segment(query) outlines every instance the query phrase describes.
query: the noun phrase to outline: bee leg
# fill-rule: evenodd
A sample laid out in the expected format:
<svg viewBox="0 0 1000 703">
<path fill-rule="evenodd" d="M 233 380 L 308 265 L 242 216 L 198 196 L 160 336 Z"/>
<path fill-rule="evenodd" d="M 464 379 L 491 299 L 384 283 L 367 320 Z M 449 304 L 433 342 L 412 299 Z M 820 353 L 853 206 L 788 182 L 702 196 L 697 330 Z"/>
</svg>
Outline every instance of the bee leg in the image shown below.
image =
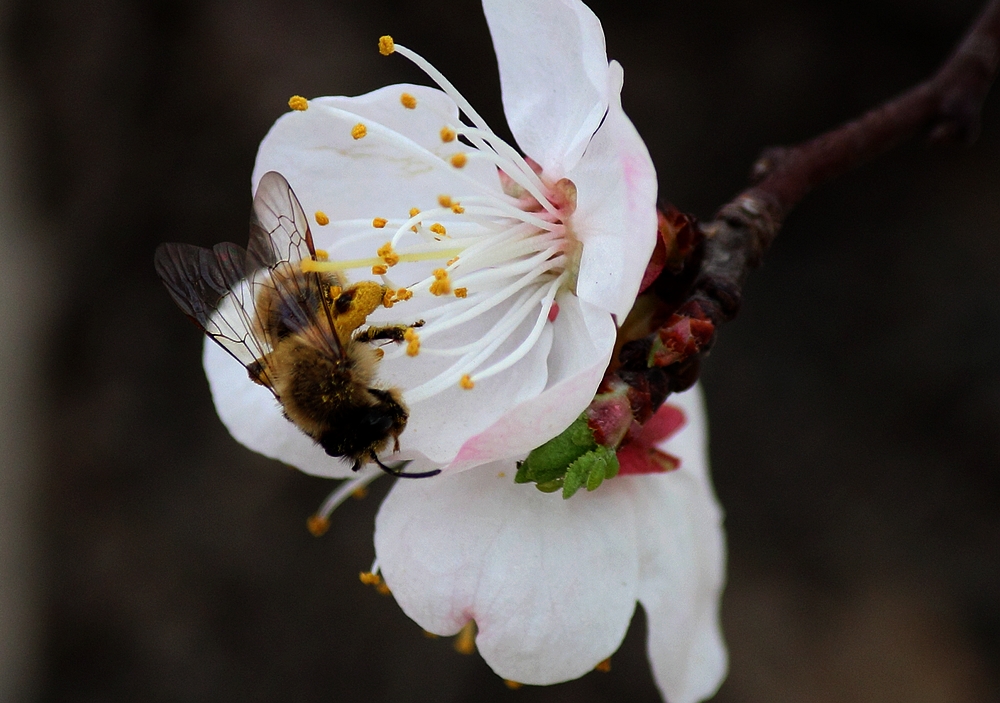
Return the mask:
<svg viewBox="0 0 1000 703">
<path fill-rule="evenodd" d="M 362 463 L 360 459 L 355 459 L 355 461 L 353 465 L 352 466 L 352 471 L 354 472 L 358 472 L 361 468 L 362 467 Z"/>
<path fill-rule="evenodd" d="M 419 328 L 425 324 L 424 320 L 419 320 L 409 325 L 370 326 L 356 335 L 353 340 L 364 343 L 382 340 L 392 341 L 398 343 L 404 341 L 407 330 L 411 328 Z"/>
<path fill-rule="evenodd" d="M 405 462 L 395 467 L 385 466 L 374 452 L 370 452 L 370 458 L 384 471 L 390 475 L 400 478 L 422 478 L 434 476 L 440 473 L 441 469 L 436 469 L 431 471 L 416 473 L 405 473 L 401 470 L 410 462 Z"/>
</svg>

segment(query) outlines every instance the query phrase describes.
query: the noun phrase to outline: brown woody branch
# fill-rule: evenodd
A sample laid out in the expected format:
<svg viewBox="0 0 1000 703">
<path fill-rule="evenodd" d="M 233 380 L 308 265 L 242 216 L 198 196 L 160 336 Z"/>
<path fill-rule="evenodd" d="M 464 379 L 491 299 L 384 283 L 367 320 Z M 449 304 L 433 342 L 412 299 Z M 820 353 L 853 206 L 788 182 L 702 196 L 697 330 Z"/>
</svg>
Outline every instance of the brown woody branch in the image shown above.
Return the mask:
<svg viewBox="0 0 1000 703">
<path fill-rule="evenodd" d="M 810 190 L 917 135 L 927 134 L 933 142 L 972 142 L 978 134 L 981 108 L 1000 63 L 1000 0 L 991 0 L 956 50 L 934 76 L 857 119 L 806 142 L 793 146 L 766 149 L 753 167 L 751 186 L 721 208 L 713 221 L 701 226 L 675 211 L 666 213 L 671 226 L 661 226 L 660 259 L 683 254 L 682 269 L 664 267 L 637 306 L 648 309 L 623 337 L 628 337 L 605 380 L 610 383 L 623 379 L 645 400 L 635 410 L 636 419 L 642 424 L 669 393 L 686 389 L 697 379 L 701 360 L 711 347 L 720 324 L 733 319 L 740 308 L 742 287 L 750 270 L 756 267 L 790 211 Z"/>
</svg>

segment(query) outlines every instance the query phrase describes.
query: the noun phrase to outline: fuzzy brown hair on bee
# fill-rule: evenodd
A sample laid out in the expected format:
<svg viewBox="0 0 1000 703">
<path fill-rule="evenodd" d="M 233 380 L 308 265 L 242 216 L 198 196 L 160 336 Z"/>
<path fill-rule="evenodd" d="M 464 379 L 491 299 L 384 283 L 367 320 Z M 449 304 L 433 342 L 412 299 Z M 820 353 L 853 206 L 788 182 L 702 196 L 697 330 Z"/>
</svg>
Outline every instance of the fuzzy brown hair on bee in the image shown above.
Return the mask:
<svg viewBox="0 0 1000 703">
<path fill-rule="evenodd" d="M 399 389 L 379 387 L 375 377 L 380 354 L 369 344 L 376 340 L 401 341 L 406 326 L 371 327 L 361 330 L 369 315 L 382 304 L 386 289 L 368 280 L 349 286 L 341 275 L 303 270 L 303 260 L 318 260 L 308 222 L 298 200 L 285 178 L 274 171 L 261 177 L 252 208 L 248 249 L 224 242 L 210 249 L 175 243 L 161 244 L 154 257 L 157 273 L 182 311 L 210 338 L 245 366 L 251 380 L 269 389 L 280 404 L 284 415 L 332 456 L 350 460 L 355 471 L 370 461 L 395 476 L 417 478 L 435 475 L 440 472 L 406 473 L 382 463 L 379 455 L 389 450 L 399 452 L 399 437 L 407 425 L 408 412 Z"/>
</svg>

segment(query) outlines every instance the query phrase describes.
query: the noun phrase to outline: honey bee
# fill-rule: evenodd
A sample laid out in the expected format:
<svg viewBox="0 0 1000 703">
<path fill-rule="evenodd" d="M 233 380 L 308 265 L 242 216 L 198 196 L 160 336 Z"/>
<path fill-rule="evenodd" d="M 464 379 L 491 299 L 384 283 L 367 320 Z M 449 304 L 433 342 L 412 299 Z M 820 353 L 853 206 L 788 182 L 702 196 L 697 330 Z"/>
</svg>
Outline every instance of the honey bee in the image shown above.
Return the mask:
<svg viewBox="0 0 1000 703">
<path fill-rule="evenodd" d="M 252 206 L 248 249 L 224 241 L 210 249 L 179 243 L 161 243 L 155 254 L 155 269 L 178 307 L 209 337 L 245 367 L 251 380 L 273 392 L 286 417 L 332 456 L 352 460 L 355 472 L 370 461 L 392 475 L 413 478 L 432 476 L 439 470 L 411 474 L 383 464 L 378 455 L 390 447 L 399 452 L 399 436 L 405 428 L 409 414 L 398 389 L 375 386 L 375 374 L 380 354 L 370 343 L 380 340 L 399 342 L 404 338 L 406 326 L 365 327 L 368 316 L 382 304 L 385 288 L 369 280 L 348 286 L 342 274 L 303 271 L 302 260 L 319 261 L 305 213 L 285 177 L 274 171 L 262 176 Z"/>
</svg>

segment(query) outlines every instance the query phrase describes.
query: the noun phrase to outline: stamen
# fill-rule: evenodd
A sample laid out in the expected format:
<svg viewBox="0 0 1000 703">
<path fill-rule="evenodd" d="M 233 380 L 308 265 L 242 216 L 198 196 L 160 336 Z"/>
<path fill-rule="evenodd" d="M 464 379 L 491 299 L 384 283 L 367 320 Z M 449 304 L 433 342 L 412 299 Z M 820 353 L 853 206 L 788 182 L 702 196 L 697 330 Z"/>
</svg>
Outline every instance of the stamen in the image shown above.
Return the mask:
<svg viewBox="0 0 1000 703">
<path fill-rule="evenodd" d="M 458 634 L 454 643 L 454 648 L 458 653 L 466 655 L 472 655 L 475 651 L 476 626 L 474 620 L 469 620 L 463 627 Z"/>
<path fill-rule="evenodd" d="M 461 378 L 459 383 L 460 387 L 464 389 L 469 390 L 473 389 L 475 385 L 469 374 L 464 374 Z"/>
<path fill-rule="evenodd" d="M 351 130 L 351 135 L 353 139 L 358 140 L 366 136 L 367 132 L 367 127 L 362 123 L 357 123 Z"/>
<path fill-rule="evenodd" d="M 434 295 L 439 296 L 448 294 L 451 290 L 451 285 L 449 275 L 446 269 L 441 268 L 433 270 L 433 274 L 435 281 L 430 286 L 430 292 Z"/>
<path fill-rule="evenodd" d="M 372 226 L 379 229 L 384 228 L 388 223 L 388 219 L 377 217 L 372 220 Z"/>
<path fill-rule="evenodd" d="M 392 267 L 399 263 L 400 257 L 394 250 L 391 242 L 386 242 L 383 246 L 378 249 L 376 253 L 388 266 Z"/>
<path fill-rule="evenodd" d="M 441 207 L 448 208 L 452 207 L 452 200 L 450 196 L 442 194 L 438 196 L 438 202 Z"/>
<path fill-rule="evenodd" d="M 440 133 L 440 137 L 442 142 L 447 143 L 454 141 L 457 135 L 456 130 L 446 126 L 441 128 Z"/>
<path fill-rule="evenodd" d="M 611 670 L 611 658 L 609 657 L 599 663 L 595 667 L 595 671 L 605 673 L 609 673 Z"/>
<path fill-rule="evenodd" d="M 460 204 L 456 203 L 450 206 L 453 213 L 457 214 L 461 214 L 465 212 L 465 207 L 464 209 Z"/>
<path fill-rule="evenodd" d="M 299 262 L 302 271 L 307 273 L 316 272 L 322 273 L 337 272 L 353 269 L 365 268 L 382 264 L 383 260 L 380 256 L 362 259 L 335 261 L 316 261 L 309 259 L 304 259 Z M 429 251 L 398 254 L 399 262 L 409 262 L 430 261 L 456 255 L 462 253 L 463 249 L 459 246 L 435 251 Z"/>
<path fill-rule="evenodd" d="M 379 38 L 379 51 L 382 55 L 387 56 L 393 53 L 395 51 L 393 38 L 389 35 L 385 35 Z"/>
<path fill-rule="evenodd" d="M 403 92 L 400 97 L 400 101 L 404 108 L 414 110 L 417 105 L 417 101 L 416 97 L 411 94 Z"/>
<path fill-rule="evenodd" d="M 382 475 L 381 471 L 368 468 L 354 478 L 343 482 L 329 495 L 315 515 L 311 516 L 306 523 L 311 534 L 318 537 L 325 533 L 329 526 L 329 517 L 336 508 L 359 489 L 363 489 L 376 478 Z"/>
<path fill-rule="evenodd" d="M 447 234 L 446 228 L 440 223 L 433 223 L 429 228 L 430 231 L 441 236 L 446 236 Z"/>
<path fill-rule="evenodd" d="M 316 221 L 318 225 L 323 226 L 328 225 L 330 221 L 328 216 L 324 212 L 320 211 L 316 211 L 314 216 Z"/>
<path fill-rule="evenodd" d="M 308 109 L 308 103 L 307 99 L 301 96 L 295 95 L 290 98 L 288 102 L 289 108 L 296 111 L 304 111 Z"/>
<path fill-rule="evenodd" d="M 413 357 L 418 355 L 420 348 L 420 340 L 419 336 L 412 327 L 408 327 L 404 333 L 404 341 L 408 342 L 406 350 L 407 355 Z"/>
<path fill-rule="evenodd" d="M 385 275 L 388 271 L 388 267 L 383 264 L 378 264 L 373 266 L 371 270 L 373 275 Z"/>
<path fill-rule="evenodd" d="M 411 299 L 413 296 L 413 292 L 405 288 L 398 288 L 395 293 L 395 297 L 397 301 L 405 301 Z"/>
<path fill-rule="evenodd" d="M 468 294 L 468 287 L 459 287 L 454 290 L 454 294 L 456 298 L 466 298 Z"/>
<path fill-rule="evenodd" d="M 505 679 L 504 683 L 507 688 L 511 690 L 517 690 L 523 687 L 522 683 L 512 680 Z"/>
<path fill-rule="evenodd" d="M 461 152 L 457 152 L 451 156 L 450 163 L 456 168 L 461 168 L 465 166 L 468 160 L 466 154 Z"/>
</svg>

